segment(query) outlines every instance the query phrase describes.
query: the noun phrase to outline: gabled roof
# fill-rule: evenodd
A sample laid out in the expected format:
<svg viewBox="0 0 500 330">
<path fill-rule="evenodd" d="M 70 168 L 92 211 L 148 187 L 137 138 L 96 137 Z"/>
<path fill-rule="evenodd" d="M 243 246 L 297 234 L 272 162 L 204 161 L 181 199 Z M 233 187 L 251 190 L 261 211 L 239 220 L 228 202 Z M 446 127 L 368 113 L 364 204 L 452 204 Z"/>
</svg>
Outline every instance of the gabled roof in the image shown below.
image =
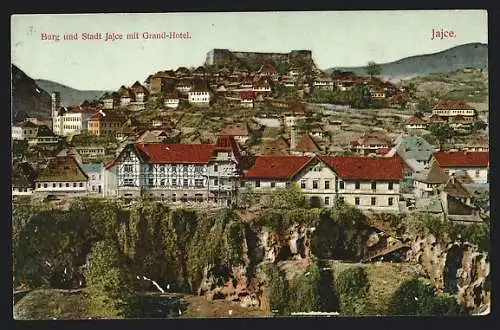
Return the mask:
<svg viewBox="0 0 500 330">
<path fill-rule="evenodd" d="M 438 163 L 442 167 L 488 167 L 489 163 L 489 152 L 436 152 L 432 154 L 434 158 Z"/>
<path fill-rule="evenodd" d="M 200 163 L 198 164 L 208 163 L 216 146 L 212 144 L 135 144 L 136 148 L 144 154 L 147 162 L 153 164 L 172 163 L 187 164 Z"/>
<path fill-rule="evenodd" d="M 407 159 L 415 159 L 418 161 L 428 161 L 435 149 L 424 139 L 420 137 L 416 136 L 403 136 L 397 146 L 397 152 L 402 158 Z"/>
<path fill-rule="evenodd" d="M 441 184 L 445 183 L 448 179 L 449 177 L 438 165 L 434 163 L 429 170 L 422 173 L 416 173 L 414 176 L 414 180 L 419 181 L 424 183 L 435 184 Z"/>
<path fill-rule="evenodd" d="M 304 134 L 301 138 L 296 147 L 295 148 L 296 151 L 305 152 L 319 152 L 322 150 L 321 149 L 316 142 L 312 137 L 310 134 Z"/>
<path fill-rule="evenodd" d="M 475 108 L 470 105 L 466 102 L 461 100 L 442 100 L 438 102 L 438 104 L 433 108 L 436 110 L 475 110 Z"/>
<path fill-rule="evenodd" d="M 244 175 L 245 178 L 258 178 L 281 179 L 290 179 L 310 162 L 313 158 L 305 156 L 257 156 L 253 165 Z"/>
<path fill-rule="evenodd" d="M 42 172 L 36 181 L 41 182 L 45 181 L 52 182 L 67 181 L 71 182 L 78 181 L 88 181 L 88 176 L 82 169 L 78 163 L 73 156 L 69 155 L 69 156 L 56 157 L 50 160 L 46 168 Z"/>
<path fill-rule="evenodd" d="M 81 166 L 82 170 L 86 173 L 92 173 L 101 172 L 102 168 L 101 164 L 99 163 L 89 163 L 85 164 L 81 164 Z"/>
<path fill-rule="evenodd" d="M 36 137 L 54 137 L 55 135 L 51 129 L 45 125 L 39 125 L 38 128 L 37 132 Z"/>
<path fill-rule="evenodd" d="M 345 156 L 321 156 L 320 159 L 328 165 L 336 172 L 338 176 L 344 180 L 401 180 L 403 177 L 403 163 L 400 157 L 396 156 L 392 157 L 367 157 Z"/>
<path fill-rule="evenodd" d="M 426 121 L 421 118 L 414 116 L 411 117 L 411 118 L 407 120 L 406 124 L 409 125 L 421 125 L 426 124 Z"/>
<path fill-rule="evenodd" d="M 280 137 L 275 140 L 268 142 L 265 144 L 263 146 L 261 153 L 266 156 L 283 156 L 290 155 L 289 149 L 290 147 L 289 143 L 285 138 L 281 137 Z"/>
<path fill-rule="evenodd" d="M 262 65 L 258 71 L 259 74 L 273 74 L 277 73 L 276 69 L 273 64 L 268 63 L 266 63 Z"/>
</svg>

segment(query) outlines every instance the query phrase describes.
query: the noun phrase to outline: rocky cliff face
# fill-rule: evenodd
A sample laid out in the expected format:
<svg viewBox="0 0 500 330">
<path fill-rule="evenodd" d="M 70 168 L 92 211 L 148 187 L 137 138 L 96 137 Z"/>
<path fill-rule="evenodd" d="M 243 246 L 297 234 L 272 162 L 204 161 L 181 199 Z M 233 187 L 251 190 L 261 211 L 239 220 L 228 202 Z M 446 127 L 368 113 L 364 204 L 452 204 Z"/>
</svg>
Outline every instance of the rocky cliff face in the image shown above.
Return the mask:
<svg viewBox="0 0 500 330">
<path fill-rule="evenodd" d="M 432 235 L 425 236 L 427 237 L 418 236 L 412 239 L 411 244 L 411 249 L 408 254 L 409 261 L 417 262 L 421 264 L 439 291 L 457 295 L 458 302 L 463 305 L 471 309 L 475 313 L 480 313 L 489 308 L 490 302 L 490 266 L 487 253 L 479 251 L 477 247 L 467 243 L 459 242 L 454 242 L 446 243 L 439 241 Z"/>
<path fill-rule="evenodd" d="M 24 72 L 14 65 L 11 66 L 12 91 L 11 95 L 12 105 L 12 117 L 13 121 L 19 121 L 24 119 L 27 117 L 38 117 L 49 118 L 51 111 L 51 98 L 50 94 L 38 86 L 35 81 L 24 73 Z"/>
<path fill-rule="evenodd" d="M 301 225 L 293 225 L 282 233 L 278 233 L 268 228 L 253 229 L 247 228 L 242 245 L 244 264 L 240 266 L 230 268 L 218 265 L 206 265 L 201 283 L 197 291 L 198 295 L 204 295 L 208 300 L 219 299 L 236 302 L 245 307 L 259 307 L 264 310 L 269 310 L 265 285 L 265 276 L 260 266 L 266 263 L 284 260 L 307 260 L 310 255 L 310 239 L 311 229 Z"/>
</svg>

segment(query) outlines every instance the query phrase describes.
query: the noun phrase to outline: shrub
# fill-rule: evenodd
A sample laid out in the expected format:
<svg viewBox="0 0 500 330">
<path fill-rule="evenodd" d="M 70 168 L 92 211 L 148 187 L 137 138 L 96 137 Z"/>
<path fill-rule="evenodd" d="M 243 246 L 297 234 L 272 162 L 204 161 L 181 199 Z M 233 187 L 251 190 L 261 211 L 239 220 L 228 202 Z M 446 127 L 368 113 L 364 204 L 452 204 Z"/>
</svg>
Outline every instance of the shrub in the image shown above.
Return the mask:
<svg viewBox="0 0 500 330">
<path fill-rule="evenodd" d="M 269 303 L 271 311 L 275 311 L 276 314 L 281 315 L 285 315 L 290 313 L 289 304 L 289 285 L 282 270 L 275 264 L 267 264 L 264 269 L 266 276 L 266 286 L 268 291 Z"/>
<path fill-rule="evenodd" d="M 390 299 L 388 309 L 388 314 L 393 315 L 437 316 L 441 316 L 462 315 L 466 314 L 465 309 L 458 305 L 455 298 L 453 296 L 438 294 L 432 284 L 423 282 L 417 279 L 413 279 L 403 282 Z"/>
<path fill-rule="evenodd" d="M 341 272 L 336 279 L 336 291 L 339 297 L 340 305 L 340 310 L 343 314 L 352 315 L 357 315 L 362 314 L 365 307 L 366 299 L 370 285 L 366 271 L 361 267 L 352 267 Z"/>
</svg>

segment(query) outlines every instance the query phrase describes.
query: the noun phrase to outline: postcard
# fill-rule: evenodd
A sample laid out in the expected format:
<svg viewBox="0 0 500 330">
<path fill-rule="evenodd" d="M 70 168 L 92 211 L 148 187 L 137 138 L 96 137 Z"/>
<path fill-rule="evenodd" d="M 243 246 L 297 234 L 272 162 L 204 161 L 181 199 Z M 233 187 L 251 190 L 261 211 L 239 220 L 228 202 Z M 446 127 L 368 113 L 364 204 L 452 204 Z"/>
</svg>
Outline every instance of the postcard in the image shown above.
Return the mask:
<svg viewBox="0 0 500 330">
<path fill-rule="evenodd" d="M 422 10 L 414 11 L 351 11 L 59 14 L 11 15 L 13 317 L 17 320 L 47 319 L 332 317 L 417 315 L 422 316 L 487 315 L 490 311 L 489 205 L 488 38 L 487 12 L 483 10 Z"/>
</svg>

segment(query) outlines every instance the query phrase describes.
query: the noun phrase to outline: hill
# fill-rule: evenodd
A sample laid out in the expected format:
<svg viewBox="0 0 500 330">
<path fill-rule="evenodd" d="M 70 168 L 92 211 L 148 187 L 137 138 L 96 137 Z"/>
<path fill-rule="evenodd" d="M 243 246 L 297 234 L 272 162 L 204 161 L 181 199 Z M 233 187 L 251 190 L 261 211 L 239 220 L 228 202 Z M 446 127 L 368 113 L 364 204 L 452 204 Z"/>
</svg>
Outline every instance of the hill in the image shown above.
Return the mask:
<svg viewBox="0 0 500 330">
<path fill-rule="evenodd" d="M 80 90 L 72 88 L 68 86 L 51 81 L 41 79 L 37 79 L 36 82 L 40 87 L 50 93 L 54 91 L 60 92 L 62 105 L 66 106 L 77 105 L 81 104 L 82 102 L 86 100 L 90 101 L 95 99 L 99 99 L 106 91 L 92 90 Z"/>
<path fill-rule="evenodd" d="M 413 56 L 389 63 L 380 64 L 382 71 L 381 75 L 385 78 L 401 79 L 421 75 L 425 75 L 435 73 L 444 73 L 466 68 L 488 68 L 488 45 L 480 43 L 470 43 L 451 48 L 440 52 L 429 54 Z M 330 73 L 335 70 L 352 71 L 358 74 L 365 74 L 365 67 L 336 67 L 325 70 Z"/>
<path fill-rule="evenodd" d="M 12 91 L 11 95 L 12 107 L 12 121 L 19 121 L 29 117 L 50 117 L 51 109 L 51 98 L 50 94 L 38 85 L 35 80 L 26 75 L 26 74 L 15 65 L 11 65 L 11 71 Z"/>
</svg>

